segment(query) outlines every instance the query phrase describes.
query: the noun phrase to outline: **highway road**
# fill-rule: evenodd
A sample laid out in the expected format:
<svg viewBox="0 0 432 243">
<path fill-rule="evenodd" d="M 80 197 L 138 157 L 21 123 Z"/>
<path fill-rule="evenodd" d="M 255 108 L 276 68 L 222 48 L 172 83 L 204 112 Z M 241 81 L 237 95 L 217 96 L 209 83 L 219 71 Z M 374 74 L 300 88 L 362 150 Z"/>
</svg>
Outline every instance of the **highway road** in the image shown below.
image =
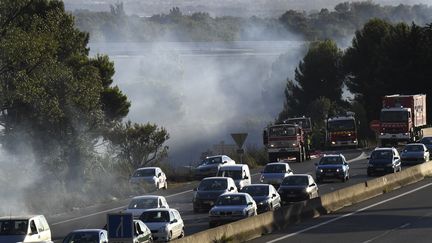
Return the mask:
<svg viewBox="0 0 432 243">
<path fill-rule="evenodd" d="M 404 187 L 343 209 L 335 213 L 323 216 L 313 219 L 309 219 L 280 231 L 249 241 L 254 243 L 299 242 L 318 243 L 333 242 L 352 242 L 365 243 L 378 242 L 382 243 L 431 242 L 432 214 L 432 203 L 429 196 L 432 195 L 432 178 L 427 178 L 424 180 Z"/>
<path fill-rule="evenodd" d="M 72 213 L 68 213 L 62 215 L 48 216 L 48 220 L 50 224 L 54 241 L 59 242 L 68 233 L 72 230 L 82 228 L 101 228 L 106 222 L 106 217 L 107 213 L 120 212 L 128 203 L 130 199 L 105 204 L 77 210 Z M 170 207 L 178 209 L 185 223 L 185 234 L 189 235 L 203 230 L 208 229 L 208 213 L 193 213 L 192 205 L 193 189 L 198 183 L 198 181 L 193 181 L 183 186 L 169 189 L 165 191 L 158 191 L 152 194 L 162 195 L 166 197 Z M 345 183 L 339 182 L 332 182 L 319 184 L 319 189 L 321 194 L 329 192 L 367 180 L 366 171 L 366 154 L 359 150 L 352 150 L 350 151 L 342 151 L 347 159 L 350 163 L 350 169 L 351 179 Z M 302 162 L 303 163 L 290 162 L 291 167 L 295 173 L 302 173 L 315 174 L 315 164 L 319 159 Z M 252 182 L 257 183 L 259 179 L 259 169 L 252 170 Z"/>
</svg>

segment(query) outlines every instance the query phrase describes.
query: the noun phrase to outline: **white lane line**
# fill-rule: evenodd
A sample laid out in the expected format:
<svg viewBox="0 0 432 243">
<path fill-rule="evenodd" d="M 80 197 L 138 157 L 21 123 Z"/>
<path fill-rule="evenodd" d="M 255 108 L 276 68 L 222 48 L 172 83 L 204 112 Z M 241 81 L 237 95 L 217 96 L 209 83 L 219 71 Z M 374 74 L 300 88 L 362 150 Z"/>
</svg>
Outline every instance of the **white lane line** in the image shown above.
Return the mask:
<svg viewBox="0 0 432 243">
<path fill-rule="evenodd" d="M 427 187 L 432 186 L 432 183 L 429 183 L 420 187 L 404 193 L 385 200 L 376 203 L 360 209 L 356 211 L 346 214 L 340 216 L 321 223 L 307 228 L 287 235 L 283 236 L 267 242 L 268 243 L 272 243 L 280 241 L 300 234 L 320 227 L 331 223 L 345 218 L 364 211 L 366 210 L 377 206 L 391 201 L 407 195 L 415 192 Z"/>
<path fill-rule="evenodd" d="M 94 216 L 111 212 L 121 210 L 125 208 L 125 206 L 120 206 L 122 207 L 118 207 L 102 211 L 90 214 L 83 216 L 73 218 L 58 222 L 54 223 L 51 223 L 52 226 L 70 222 L 83 219 Z M 192 190 L 186 190 L 188 191 L 184 191 L 177 193 L 165 196 L 165 198 L 168 198 L 192 192 Z"/>
<path fill-rule="evenodd" d="M 397 230 L 405 228 L 409 226 L 410 225 L 411 225 L 410 223 L 406 223 L 402 225 L 394 228 L 390 230 L 384 232 L 384 233 L 377 235 L 377 236 L 363 242 L 361 243 L 369 243 L 379 239 L 380 238 L 381 238 Z"/>
</svg>

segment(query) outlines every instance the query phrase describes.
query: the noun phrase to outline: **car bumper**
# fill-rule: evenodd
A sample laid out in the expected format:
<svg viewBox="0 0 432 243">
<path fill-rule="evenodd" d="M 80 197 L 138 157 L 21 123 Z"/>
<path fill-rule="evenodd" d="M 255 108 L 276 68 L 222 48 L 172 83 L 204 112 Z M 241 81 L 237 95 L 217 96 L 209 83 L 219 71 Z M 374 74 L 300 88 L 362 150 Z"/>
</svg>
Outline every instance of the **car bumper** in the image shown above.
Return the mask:
<svg viewBox="0 0 432 243">
<path fill-rule="evenodd" d="M 271 211 L 270 205 L 268 204 L 258 204 L 257 207 L 257 213 L 263 213 L 269 211 Z"/>
<path fill-rule="evenodd" d="M 153 233 L 155 231 L 152 231 L 152 235 L 154 241 L 162 241 L 164 242 L 169 240 L 168 238 L 168 234 L 166 232 L 162 232 L 156 231 L 158 232 Z"/>
<path fill-rule="evenodd" d="M 293 194 L 287 193 L 289 194 L 280 194 L 281 200 L 282 203 L 295 202 L 307 200 L 309 199 L 309 195 L 305 193 L 297 194 Z"/>
<path fill-rule="evenodd" d="M 404 164 L 416 164 L 426 162 L 426 159 L 424 157 L 418 158 L 414 158 L 404 157 L 406 158 L 402 158 L 401 161 Z"/>
<path fill-rule="evenodd" d="M 394 171 L 394 167 L 368 167 L 367 170 L 368 174 L 373 173 L 392 173 Z"/>
<path fill-rule="evenodd" d="M 328 179 L 342 179 L 346 176 L 344 172 L 324 172 L 320 173 L 316 173 L 316 178 L 317 180 Z"/>
</svg>

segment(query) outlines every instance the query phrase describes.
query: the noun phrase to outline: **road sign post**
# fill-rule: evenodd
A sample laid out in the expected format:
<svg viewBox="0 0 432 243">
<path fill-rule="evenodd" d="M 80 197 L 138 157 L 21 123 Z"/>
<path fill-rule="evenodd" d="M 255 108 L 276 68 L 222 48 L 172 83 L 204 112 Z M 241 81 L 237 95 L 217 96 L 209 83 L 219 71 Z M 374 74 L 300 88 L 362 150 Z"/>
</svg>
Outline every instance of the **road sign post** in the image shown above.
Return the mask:
<svg viewBox="0 0 432 243">
<path fill-rule="evenodd" d="M 115 213 L 111 214 L 107 214 L 107 224 L 108 238 L 110 243 L 132 243 L 133 241 L 133 217 L 131 213 Z"/>
<path fill-rule="evenodd" d="M 248 133 L 232 133 L 231 135 L 233 139 L 237 145 L 239 149 L 238 148 L 237 152 L 240 156 L 240 163 L 243 163 L 243 156 L 244 152 L 243 148 L 242 148 L 245 141 L 248 135 Z"/>
</svg>

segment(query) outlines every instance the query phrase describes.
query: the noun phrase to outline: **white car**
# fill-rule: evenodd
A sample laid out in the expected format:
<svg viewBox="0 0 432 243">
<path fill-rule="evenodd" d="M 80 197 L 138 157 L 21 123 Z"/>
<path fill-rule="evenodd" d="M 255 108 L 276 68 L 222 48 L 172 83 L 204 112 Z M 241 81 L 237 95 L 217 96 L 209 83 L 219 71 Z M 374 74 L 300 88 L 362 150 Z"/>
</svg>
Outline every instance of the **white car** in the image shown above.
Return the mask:
<svg viewBox="0 0 432 243">
<path fill-rule="evenodd" d="M 179 212 L 175 209 L 161 209 L 149 209 L 144 211 L 140 216 L 140 220 L 144 222 L 151 231 L 152 232 L 153 240 L 158 241 L 169 241 L 175 239 L 184 237 L 184 223 L 181 217 Z"/>
<path fill-rule="evenodd" d="M 163 189 L 167 189 L 167 179 L 165 173 L 158 167 L 144 167 L 136 170 L 130 179 L 130 183 L 133 184 L 141 184 L 145 187 L 149 187 L 149 189 L 153 189 L 153 188 L 157 190 L 163 188 Z"/>
<path fill-rule="evenodd" d="M 51 231 L 46 219 L 43 215 L 28 215 L 26 216 L 6 216 L 0 217 L 0 242 L 4 243 L 13 242 L 51 242 Z"/>
<path fill-rule="evenodd" d="M 165 198 L 166 197 L 154 195 L 145 195 L 143 196 L 139 196 L 133 197 L 127 208 L 124 212 L 125 213 L 132 213 L 132 214 L 134 218 L 138 218 L 141 216 L 142 212 L 148 209 L 157 208 L 169 208 L 169 206 Z"/>
</svg>

